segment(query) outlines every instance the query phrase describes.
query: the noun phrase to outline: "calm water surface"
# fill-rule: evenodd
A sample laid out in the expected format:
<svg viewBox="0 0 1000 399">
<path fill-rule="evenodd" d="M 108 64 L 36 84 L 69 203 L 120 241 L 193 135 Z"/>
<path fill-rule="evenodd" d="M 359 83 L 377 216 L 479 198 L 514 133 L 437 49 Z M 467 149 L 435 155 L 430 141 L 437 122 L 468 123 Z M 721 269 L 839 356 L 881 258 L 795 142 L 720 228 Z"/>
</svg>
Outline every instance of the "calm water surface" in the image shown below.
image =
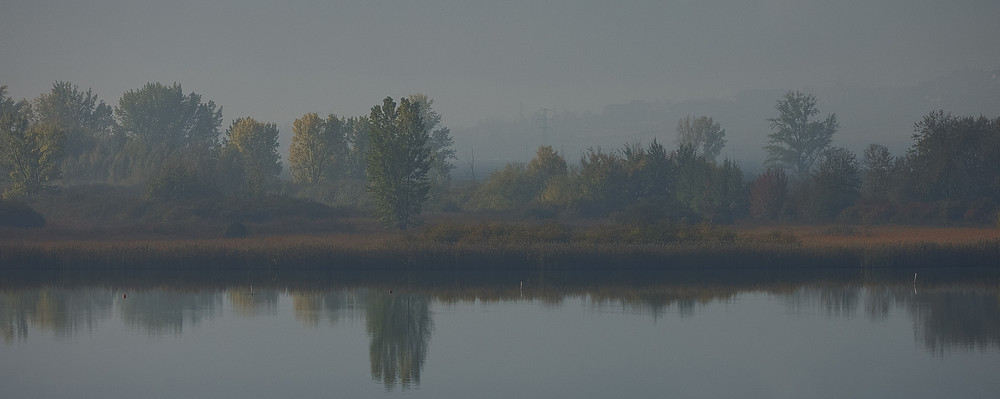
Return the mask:
<svg viewBox="0 0 1000 399">
<path fill-rule="evenodd" d="M 155 284 L 119 285 L 38 283 L 0 286 L 0 398 L 57 397 L 146 398 L 155 397 L 544 397 L 943 398 L 994 398 L 1000 396 L 1000 305 L 996 281 L 926 283 L 837 281 L 754 284 L 672 283 L 551 285 L 529 280 L 450 286 L 355 284 Z"/>
</svg>

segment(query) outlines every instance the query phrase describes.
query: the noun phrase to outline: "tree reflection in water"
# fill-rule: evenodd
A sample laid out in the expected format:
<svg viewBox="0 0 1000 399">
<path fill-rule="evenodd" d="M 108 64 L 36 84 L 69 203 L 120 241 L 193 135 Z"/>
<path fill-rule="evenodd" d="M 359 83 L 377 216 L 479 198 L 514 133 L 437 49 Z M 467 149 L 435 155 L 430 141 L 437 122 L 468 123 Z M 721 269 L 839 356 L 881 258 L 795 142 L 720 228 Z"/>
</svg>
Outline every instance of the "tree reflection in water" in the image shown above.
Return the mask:
<svg viewBox="0 0 1000 399">
<path fill-rule="evenodd" d="M 995 293 L 988 293 L 965 291 L 951 292 L 931 292 L 915 296 L 908 309 L 915 319 L 917 340 L 922 342 L 926 350 L 932 353 L 941 354 L 948 350 L 960 349 L 965 350 L 982 350 L 988 348 L 1000 348 L 1000 296 Z"/>
<path fill-rule="evenodd" d="M 492 286 L 467 285 L 444 289 L 414 285 L 406 287 L 406 294 L 388 294 L 385 289 L 360 286 L 292 288 L 280 286 L 253 287 L 229 288 L 197 286 L 106 288 L 97 284 L 72 287 L 50 285 L 0 287 L 0 338 L 6 344 L 28 341 L 31 331 L 50 331 L 60 338 L 91 331 L 99 324 L 117 316 L 125 326 L 150 336 L 181 335 L 187 327 L 228 311 L 242 318 L 279 314 L 279 301 L 285 294 L 291 298 L 296 322 L 315 328 L 323 321 L 335 325 L 341 320 L 363 320 L 370 340 L 369 350 L 371 377 L 389 389 L 418 386 L 434 324 L 430 314 L 430 303 L 533 301 L 558 305 L 567 297 L 585 297 L 596 311 L 611 311 L 651 316 L 655 320 L 672 311 L 682 317 L 698 317 L 702 307 L 715 303 L 732 301 L 746 294 L 765 293 L 784 303 L 792 313 L 818 313 L 829 318 L 865 317 L 876 323 L 903 312 L 913 320 L 913 339 L 927 351 L 938 355 L 951 351 L 994 351 L 1000 349 L 1000 293 L 996 280 L 978 278 L 935 283 L 924 279 L 916 293 L 908 277 L 903 283 L 883 284 L 853 280 L 785 283 L 716 283 L 709 281 L 633 284 L 596 284 L 536 286 L 526 292 L 516 285 Z"/>
<path fill-rule="evenodd" d="M 236 314 L 248 317 L 252 316 L 271 315 L 277 314 L 277 307 L 279 295 L 279 291 L 272 289 L 260 289 L 254 290 L 252 284 L 251 286 L 235 288 L 227 291 L 228 300 Z"/>
<path fill-rule="evenodd" d="M 51 331 L 58 337 L 69 337 L 82 329 L 90 330 L 100 321 L 110 316 L 115 298 L 103 289 L 97 288 L 82 288 L 72 289 L 47 286 L 34 290 L 0 290 L 0 336 L 6 344 L 18 340 L 27 340 L 29 325 L 38 329 Z"/>
<path fill-rule="evenodd" d="M 339 290 L 297 290 L 289 292 L 293 302 L 294 318 L 304 325 L 310 327 L 318 327 L 323 319 L 333 325 L 337 325 L 342 320 L 362 320 L 367 307 L 368 298 L 372 295 L 368 289 L 341 289 Z"/>
<path fill-rule="evenodd" d="M 119 312 L 124 323 L 128 326 L 141 329 L 151 336 L 157 336 L 167 334 L 178 335 L 182 334 L 185 324 L 196 325 L 200 324 L 202 320 L 215 316 L 221 311 L 222 293 L 214 290 L 184 291 L 165 289 L 154 289 L 135 293 L 119 302 Z"/>
<path fill-rule="evenodd" d="M 426 359 L 428 343 L 433 326 L 430 314 L 428 297 L 423 295 L 409 294 L 387 294 L 373 296 L 368 306 L 366 328 L 371 340 L 369 352 L 372 378 L 382 382 L 389 391 L 399 384 L 404 390 L 420 383 L 421 370 Z"/>
</svg>

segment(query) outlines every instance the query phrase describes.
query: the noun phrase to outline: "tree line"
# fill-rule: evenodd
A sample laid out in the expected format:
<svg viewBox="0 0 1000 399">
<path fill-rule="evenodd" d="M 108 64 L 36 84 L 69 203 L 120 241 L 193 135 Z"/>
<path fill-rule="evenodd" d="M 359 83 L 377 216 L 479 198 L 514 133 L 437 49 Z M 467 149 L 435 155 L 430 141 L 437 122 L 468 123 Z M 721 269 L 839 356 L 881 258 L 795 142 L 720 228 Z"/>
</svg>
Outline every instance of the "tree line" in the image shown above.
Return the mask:
<svg viewBox="0 0 1000 399">
<path fill-rule="evenodd" d="M 994 222 L 1000 190 L 1000 118 L 954 116 L 941 111 L 931 112 L 914 125 L 914 143 L 904 155 L 895 156 L 884 146 L 873 142 L 860 156 L 831 144 L 840 124 L 835 114 L 820 118 L 814 95 L 793 91 L 777 100 L 767 144 L 767 170 L 749 177 L 734 160 L 718 158 L 726 143 L 726 131 L 710 116 L 684 117 L 678 122 L 676 141 L 672 150 L 655 140 L 648 144 L 626 143 L 619 149 L 590 148 L 573 164 L 550 146 L 540 147 L 529 163 L 512 162 L 475 185 L 451 188 L 452 161 L 456 160 L 452 137 L 427 95 L 415 94 L 396 101 L 388 96 L 367 115 L 346 117 L 308 113 L 295 120 L 288 159 L 289 182 L 278 180 L 283 167 L 279 153 L 277 125 L 241 116 L 222 131 L 222 108 L 194 93 L 185 93 L 179 84 L 150 83 L 125 93 L 114 108 L 68 82 L 55 82 L 51 90 L 32 100 L 13 101 L 0 85 L 0 157 L 4 198 L 31 198 L 54 186 L 99 183 L 143 187 L 147 199 L 169 201 L 217 195 L 257 197 L 275 193 L 290 194 L 330 203 L 339 201 L 370 210 L 382 223 L 406 229 L 428 204 L 442 210 L 518 212 L 531 217 L 612 217 L 636 221 L 678 221 L 728 223 L 747 218 L 764 221 L 941 222 Z"/>
<path fill-rule="evenodd" d="M 0 86 L 0 155 L 3 171 L 3 199 L 32 198 L 59 183 L 66 185 L 99 183 L 145 187 L 145 198 L 166 201 L 218 195 L 257 197 L 289 190 L 308 196 L 314 187 L 336 187 L 343 191 L 365 191 L 379 220 L 405 229 L 412 215 L 419 214 L 427 198 L 441 198 L 449 189 L 455 155 L 449 129 L 440 126 L 441 116 L 432 109 L 433 100 L 420 93 L 401 99 L 399 107 L 390 97 L 372 108 L 370 115 L 354 117 L 308 113 L 294 121 L 292 143 L 287 159 L 291 180 L 285 187 L 278 180 L 283 167 L 278 150 L 278 130 L 276 124 L 245 117 L 237 118 L 222 132 L 222 108 L 194 93 L 184 93 L 180 84 L 148 83 L 140 89 L 127 91 L 114 108 L 97 99 L 91 90 L 83 91 L 69 82 L 55 82 L 51 90 L 32 100 L 15 101 L 6 95 L 6 86 Z"/>
<path fill-rule="evenodd" d="M 885 145 L 872 142 L 860 157 L 847 149 L 831 145 L 840 123 L 834 113 L 819 119 L 816 97 L 793 90 L 775 102 L 776 117 L 768 118 L 772 132 L 768 135 L 766 169 L 755 175 L 747 175 L 736 162 L 728 159 L 717 161 L 725 142 L 725 131 L 709 116 L 683 118 L 678 122 L 676 148 L 669 150 L 655 140 L 644 146 L 638 143 L 627 143 L 620 149 L 588 149 L 573 168 L 551 146 L 542 146 L 529 163 L 511 163 L 491 175 L 468 195 L 467 208 L 493 211 L 518 210 L 545 217 L 568 213 L 594 217 L 613 217 L 632 222 L 673 221 L 728 223 L 741 220 L 800 222 L 907 223 L 996 223 L 1000 196 L 1000 118 L 956 116 L 939 111 L 929 113 L 914 125 L 913 144 L 903 155 L 893 156 Z"/>
</svg>

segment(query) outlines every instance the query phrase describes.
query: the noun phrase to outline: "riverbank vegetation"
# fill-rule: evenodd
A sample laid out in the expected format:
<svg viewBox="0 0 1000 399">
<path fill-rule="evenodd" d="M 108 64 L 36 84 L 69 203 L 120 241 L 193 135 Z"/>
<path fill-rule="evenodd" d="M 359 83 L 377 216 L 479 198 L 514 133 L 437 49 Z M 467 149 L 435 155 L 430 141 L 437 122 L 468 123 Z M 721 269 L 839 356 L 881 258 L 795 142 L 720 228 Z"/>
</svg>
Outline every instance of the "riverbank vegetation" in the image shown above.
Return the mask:
<svg viewBox="0 0 1000 399">
<path fill-rule="evenodd" d="M 206 272 L 298 273 L 305 271 L 358 272 L 385 270 L 418 271 L 499 271 L 552 270 L 601 271 L 752 268 L 761 269 L 829 268 L 868 269 L 883 268 L 1000 267 L 1000 232 L 991 228 L 926 228 L 823 226 L 723 227 L 708 225 L 682 226 L 636 226 L 614 225 L 568 226 L 555 223 L 533 224 L 489 224 L 441 224 L 418 231 L 368 234 L 358 232 L 259 236 L 244 238 L 171 239 L 143 238 L 85 239 L 72 233 L 57 238 L 40 236 L 6 240 L 0 244 L 0 267 L 8 271 L 47 270 L 73 274 L 90 270 Z"/>
<path fill-rule="evenodd" d="M 726 130 L 708 115 L 680 119 L 675 143 L 625 143 L 621 149 L 591 148 L 574 161 L 551 146 L 540 146 L 531 161 L 510 163 L 480 180 L 452 181 L 451 172 L 457 158 L 449 131 L 425 94 L 385 99 L 366 116 L 304 115 L 294 122 L 291 152 L 284 165 L 277 143 L 280 132 L 276 124 L 237 117 L 223 133 L 221 107 L 175 85 L 152 83 L 125 93 L 114 108 L 67 82 L 56 82 L 51 91 L 33 100 L 13 101 L 0 85 L 2 200 L 0 207 L 0 266 L 5 269 L 162 268 L 226 270 L 411 268 L 415 270 L 511 268 L 554 269 L 640 269 L 750 267 L 881 267 L 997 264 L 1000 187 L 1000 118 L 952 116 L 939 110 L 915 123 L 912 148 L 898 156 L 875 142 L 860 156 L 832 144 L 840 122 L 833 113 L 821 119 L 814 95 L 792 91 L 776 101 L 777 116 L 760 115 L 771 123 L 766 168 L 755 174 L 731 159 L 717 159 L 726 143 Z"/>
</svg>

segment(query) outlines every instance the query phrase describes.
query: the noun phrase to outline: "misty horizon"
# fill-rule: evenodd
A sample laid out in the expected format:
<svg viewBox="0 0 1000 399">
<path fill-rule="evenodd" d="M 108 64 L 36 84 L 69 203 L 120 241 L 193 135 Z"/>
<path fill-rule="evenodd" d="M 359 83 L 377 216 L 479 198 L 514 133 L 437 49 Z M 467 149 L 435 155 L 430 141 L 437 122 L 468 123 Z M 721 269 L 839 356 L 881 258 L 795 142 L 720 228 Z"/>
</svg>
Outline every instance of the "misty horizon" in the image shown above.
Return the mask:
<svg viewBox="0 0 1000 399">
<path fill-rule="evenodd" d="M 756 92 L 817 91 L 835 87 L 869 90 L 914 87 L 961 70 L 992 72 L 1000 68 L 1000 53 L 990 50 L 989 40 L 1000 36 L 1000 3 L 990 1 L 918 2 L 896 0 L 836 2 L 767 0 L 723 3 L 646 1 L 620 5 L 589 2 L 470 4 L 448 0 L 370 4 L 331 4 L 301 1 L 280 5 L 233 2 L 133 2 L 107 0 L 89 3 L 12 1 L 0 17 L 0 32 L 3 36 L 0 78 L 13 99 L 33 98 L 49 90 L 54 81 L 68 81 L 84 89 L 92 88 L 101 100 L 115 107 L 121 94 L 150 82 L 176 83 L 223 107 L 225 121 L 248 116 L 279 125 L 283 142 L 289 141 L 291 122 L 305 113 L 364 115 L 384 97 L 424 93 L 431 98 L 444 126 L 452 127 L 459 156 L 481 145 L 481 137 L 463 137 L 485 123 L 513 123 L 547 109 L 553 116 L 603 114 L 609 109 L 635 103 L 670 105 L 739 101 L 740 94 Z M 777 96 L 753 108 L 764 110 L 749 127 L 744 119 L 711 114 L 713 108 L 686 107 L 721 120 L 731 142 L 723 152 L 739 159 L 756 159 Z M 586 146 L 619 147 L 627 141 L 650 141 L 652 134 L 608 132 L 597 141 L 572 143 Z M 473 150 L 483 158 L 518 160 L 543 140 L 517 139 L 520 150 L 507 149 L 489 157 L 485 147 Z M 915 119 L 907 111 L 908 120 L 894 122 L 885 139 L 896 152 L 903 147 Z M 825 104 L 819 93 L 821 113 L 839 113 L 847 147 L 858 133 L 845 111 Z M 675 118 L 657 133 L 660 142 L 673 141 Z M 576 159 L 579 149 L 566 150 L 568 160 Z M 943 109 L 957 114 L 966 109 Z"/>
</svg>

